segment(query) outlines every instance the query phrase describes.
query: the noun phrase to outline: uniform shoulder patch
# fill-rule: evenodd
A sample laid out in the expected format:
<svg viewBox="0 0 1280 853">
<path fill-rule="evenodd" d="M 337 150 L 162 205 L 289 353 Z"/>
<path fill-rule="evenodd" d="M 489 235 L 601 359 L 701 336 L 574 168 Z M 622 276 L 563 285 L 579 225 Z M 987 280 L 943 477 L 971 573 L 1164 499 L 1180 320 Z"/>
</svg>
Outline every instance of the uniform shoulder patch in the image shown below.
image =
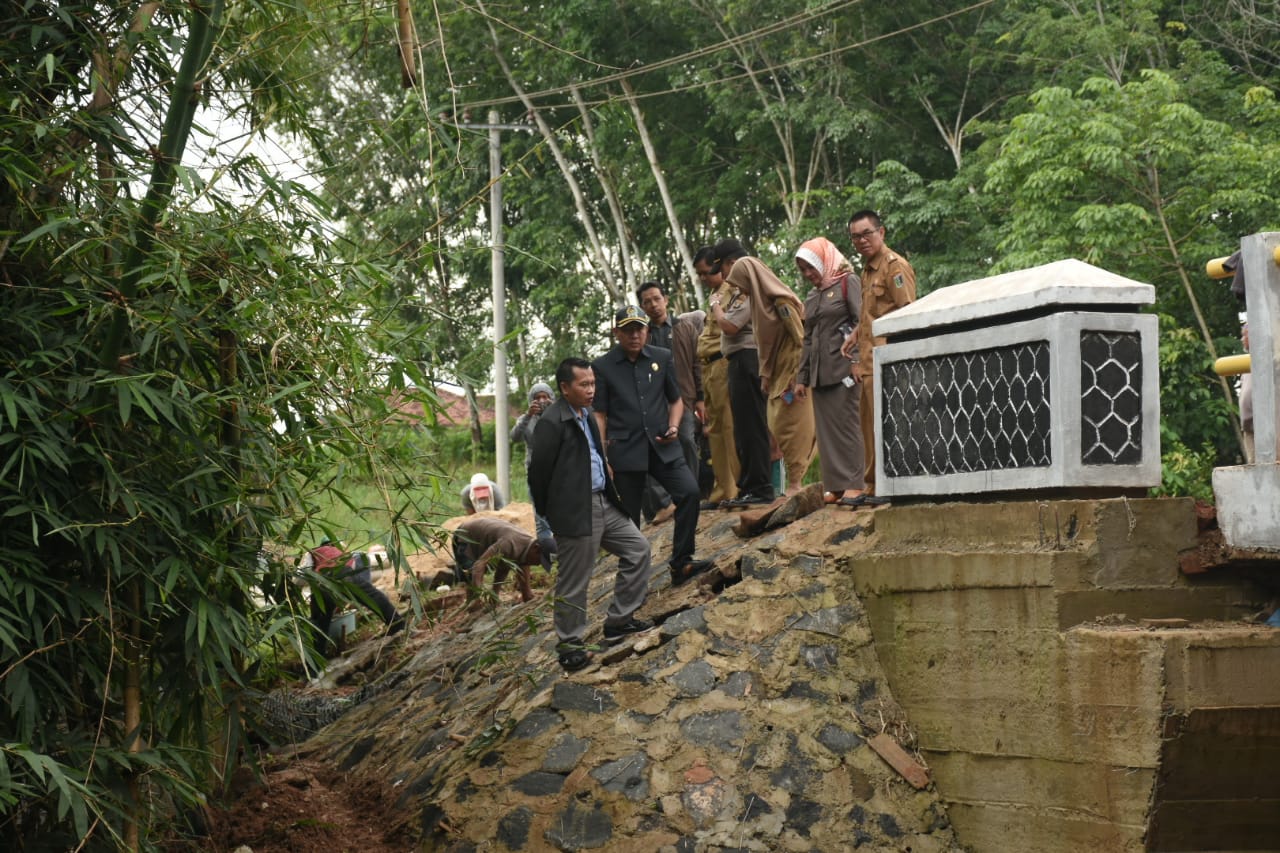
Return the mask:
<svg viewBox="0 0 1280 853">
<path fill-rule="evenodd" d="M 893 276 L 895 287 L 900 288 L 904 286 L 904 275 L 900 273 Z"/>
</svg>

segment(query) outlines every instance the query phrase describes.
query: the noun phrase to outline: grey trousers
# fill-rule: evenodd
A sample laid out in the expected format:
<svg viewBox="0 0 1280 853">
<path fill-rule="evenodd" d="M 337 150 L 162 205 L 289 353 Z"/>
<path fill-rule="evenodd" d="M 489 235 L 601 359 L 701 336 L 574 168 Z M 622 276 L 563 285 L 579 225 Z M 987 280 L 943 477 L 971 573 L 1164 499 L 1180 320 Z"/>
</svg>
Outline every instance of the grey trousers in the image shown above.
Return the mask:
<svg viewBox="0 0 1280 853">
<path fill-rule="evenodd" d="M 856 385 L 851 388 L 839 383 L 832 385 L 811 388 L 822 482 L 827 491 L 861 490 L 864 486 L 865 467 L 860 416 L 860 389 Z"/>
<path fill-rule="evenodd" d="M 643 603 L 647 593 L 651 570 L 651 555 L 649 543 L 634 524 L 601 493 L 594 493 L 591 500 L 592 532 L 590 536 L 570 537 L 557 534 L 558 566 L 555 587 L 554 622 L 560 644 L 582 643 L 587 627 L 587 592 L 600 548 L 618 557 L 619 566 L 615 579 L 614 595 L 606 614 L 605 625 L 625 623 Z"/>
</svg>

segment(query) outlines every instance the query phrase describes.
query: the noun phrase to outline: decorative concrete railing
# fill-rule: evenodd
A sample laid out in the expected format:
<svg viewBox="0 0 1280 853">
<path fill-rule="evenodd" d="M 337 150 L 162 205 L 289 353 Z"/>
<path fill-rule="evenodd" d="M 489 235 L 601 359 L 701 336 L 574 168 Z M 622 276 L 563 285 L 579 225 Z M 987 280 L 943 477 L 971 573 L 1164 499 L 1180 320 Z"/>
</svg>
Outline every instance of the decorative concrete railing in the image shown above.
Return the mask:
<svg viewBox="0 0 1280 853">
<path fill-rule="evenodd" d="M 1218 520 L 1227 544 L 1237 548 L 1280 551 L 1280 466 L 1277 454 L 1277 431 L 1280 427 L 1280 390 L 1277 386 L 1277 372 L 1280 367 L 1280 231 L 1249 235 L 1241 240 L 1241 260 L 1245 276 L 1246 310 L 1249 329 L 1253 398 L 1255 463 L 1214 469 L 1213 482 Z"/>
<path fill-rule="evenodd" d="M 1139 314 L 1138 306 L 1154 302 L 1154 288 L 1072 259 L 943 288 L 874 322 L 874 335 L 888 337 L 888 344 L 875 348 L 877 492 L 886 496 L 966 494 L 1036 489 L 1149 488 L 1160 484 L 1159 405 L 1156 316 Z"/>
</svg>

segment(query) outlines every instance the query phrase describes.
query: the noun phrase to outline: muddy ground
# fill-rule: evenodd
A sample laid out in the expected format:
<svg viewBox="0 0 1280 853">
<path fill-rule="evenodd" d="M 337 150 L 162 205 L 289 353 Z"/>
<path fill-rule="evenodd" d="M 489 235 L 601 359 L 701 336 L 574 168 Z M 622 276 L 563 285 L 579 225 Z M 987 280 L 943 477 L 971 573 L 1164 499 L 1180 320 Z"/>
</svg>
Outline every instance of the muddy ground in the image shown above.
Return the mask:
<svg viewBox="0 0 1280 853">
<path fill-rule="evenodd" d="M 381 780 L 354 778 L 323 762 L 293 758 L 291 749 L 261 755 L 261 779 L 245 767 L 230 783 L 226 795 L 207 811 L 208 837 L 172 846 L 174 850 L 204 850 L 222 853 L 387 853 L 416 850 L 416 815 L 393 808 L 399 793 Z M 458 609 L 436 614 L 412 628 L 404 648 L 396 649 L 396 661 L 451 632 L 468 614 Z M 408 558 L 410 570 L 417 581 L 425 584 L 449 567 L 444 555 L 425 551 Z M 373 572 L 374 583 L 402 610 L 409 605 L 402 592 L 409 577 L 390 570 Z M 533 525 L 531 506 L 517 503 L 492 514 L 531 530 Z M 378 635 L 377 627 L 362 615 L 361 627 L 349 647 Z M 308 688 L 310 694 L 340 696 L 351 692 L 350 685 L 328 689 Z M 366 673 L 370 679 L 393 661 L 389 659 L 372 663 Z M 537 571 L 532 579 L 535 589 L 549 586 L 551 578 Z M 445 529 L 454 529 L 462 517 L 445 522 Z M 509 589 L 503 595 L 514 603 L 518 598 Z"/>
</svg>

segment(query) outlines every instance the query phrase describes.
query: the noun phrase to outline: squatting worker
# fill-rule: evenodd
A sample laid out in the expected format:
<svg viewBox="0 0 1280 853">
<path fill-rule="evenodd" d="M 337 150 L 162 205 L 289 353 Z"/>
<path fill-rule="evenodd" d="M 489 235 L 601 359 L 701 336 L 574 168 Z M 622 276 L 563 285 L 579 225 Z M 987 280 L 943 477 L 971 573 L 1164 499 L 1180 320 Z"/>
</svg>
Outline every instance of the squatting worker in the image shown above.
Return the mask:
<svg viewBox="0 0 1280 853">
<path fill-rule="evenodd" d="M 726 282 L 749 297 L 752 311 L 752 325 L 758 351 L 760 387 L 767 400 L 767 426 L 780 448 L 785 468 L 787 494 L 794 494 L 802 488 L 803 479 L 815 453 L 815 432 L 811 397 L 796 397 L 794 388 L 802 356 L 804 308 L 796 294 L 756 257 L 745 257 L 737 260 L 726 277 Z"/>
<path fill-rule="evenodd" d="M 874 427 L 873 348 L 886 342 L 884 338 L 872 338 L 872 322 L 915 300 L 915 273 L 909 263 L 885 244 L 886 230 L 878 213 L 872 210 L 860 210 L 851 216 L 848 228 L 853 246 L 863 259 L 862 286 L 862 310 L 857 335 L 858 360 L 857 377 L 860 383 L 860 418 L 864 443 L 866 503 L 876 504 L 884 502 L 875 497 L 875 458 Z M 853 344 L 845 348 L 846 355 L 853 355 Z"/>
<path fill-rule="evenodd" d="M 728 365 L 722 348 L 723 332 L 719 324 L 708 315 L 697 341 L 697 355 L 701 365 L 705 416 L 703 420 L 704 430 L 708 440 L 715 483 L 703 508 L 718 506 L 720 502 L 737 498 L 740 467 L 734 437 L 734 428 L 729 396 Z M 713 247 L 704 245 L 694 256 L 695 271 L 710 297 L 718 305 L 729 303 L 733 291 L 723 280 Z"/>
<path fill-rule="evenodd" d="M 493 591 L 496 597 L 500 585 L 514 566 L 516 570 L 516 584 L 523 602 L 529 602 L 533 596 L 530 581 L 530 566 L 543 562 L 543 547 L 555 551 L 554 539 L 536 539 L 514 524 L 494 516 L 472 515 L 462 522 L 453 534 L 452 545 L 457 575 L 469 585 L 469 596 L 473 596 L 482 588 L 485 572 L 490 565 L 494 565 Z"/>
<path fill-rule="evenodd" d="M 609 462 L 625 510 L 638 527 L 646 476 L 652 476 L 668 492 L 675 506 L 672 554 L 669 565 L 674 586 L 709 568 L 711 563 L 694 559 L 696 530 L 699 516 L 699 490 L 695 479 L 686 462 L 677 436 L 684 408 L 676 378 L 672 351 L 647 345 L 648 318 L 642 310 L 630 304 L 616 312 L 614 326 L 615 346 L 592 363 L 596 376 L 595 414 L 601 433 L 605 436 Z"/>
<path fill-rule="evenodd" d="M 355 600 L 378 614 L 387 626 L 388 633 L 397 633 L 405 628 L 405 617 L 397 612 L 389 599 L 373 582 L 367 554 L 360 551 L 347 553 L 339 543 L 325 536 L 317 547 L 311 549 L 303 556 L 299 567 L 349 584 L 360 591 Z M 318 583 L 311 586 L 311 620 L 317 630 L 318 642 L 326 652 L 332 649 L 328 634 L 334 614 L 341 601 L 341 592 L 326 589 Z"/>
<path fill-rule="evenodd" d="M 771 448 L 765 398 L 760 386 L 759 359 L 756 340 L 752 328 L 752 307 L 748 295 L 730 286 L 728 300 L 723 302 L 718 293 L 709 299 L 710 319 L 720 326 L 723 336 L 723 351 L 728 364 L 728 384 L 736 447 L 740 468 L 737 498 L 725 501 L 726 505 L 735 507 L 771 503 L 775 497 L 771 475 Z M 719 266 L 721 276 L 727 278 L 738 261 L 749 257 L 745 247 L 738 239 L 726 238 L 715 245 L 713 262 Z"/>
<path fill-rule="evenodd" d="M 849 262 L 832 242 L 823 236 L 804 242 L 794 256 L 801 276 L 813 286 L 805 301 L 805 321 L 803 355 L 796 386 L 796 397 L 812 396 L 820 467 L 826 502 L 857 506 L 863 493 L 864 469 L 856 363 L 842 352 L 846 345 L 854 345 L 861 307 L 860 281 Z"/>
<path fill-rule="evenodd" d="M 585 644 L 587 592 L 600 548 L 619 557 L 614 595 L 606 614 L 604 629 L 605 642 L 617 642 L 629 635 L 652 628 L 653 623 L 633 616 L 645 600 L 651 571 L 650 545 L 625 511 L 605 461 L 605 450 L 591 409 L 596 389 L 595 374 L 589 362 L 579 357 L 562 360 L 555 373 L 560 398 L 544 411 L 534 434 L 533 458 L 528 471 L 529 491 L 536 511 L 547 517 L 556 535 L 559 562 L 554 591 L 554 624 L 558 640 L 557 652 L 561 666 L 568 671 L 580 670 L 593 660 Z"/>
</svg>

